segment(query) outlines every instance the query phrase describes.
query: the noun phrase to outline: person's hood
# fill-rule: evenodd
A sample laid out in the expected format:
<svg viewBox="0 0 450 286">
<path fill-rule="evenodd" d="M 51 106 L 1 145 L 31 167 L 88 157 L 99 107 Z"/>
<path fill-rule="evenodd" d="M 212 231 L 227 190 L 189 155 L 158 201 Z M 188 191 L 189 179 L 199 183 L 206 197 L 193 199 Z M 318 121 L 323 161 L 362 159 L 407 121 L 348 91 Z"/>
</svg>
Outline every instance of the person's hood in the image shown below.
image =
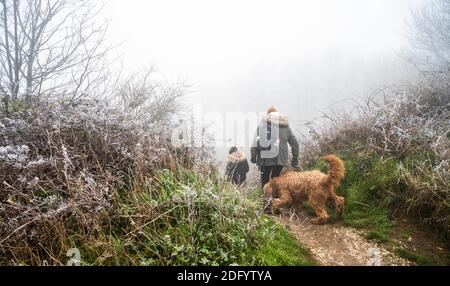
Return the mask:
<svg viewBox="0 0 450 286">
<path fill-rule="evenodd" d="M 239 151 L 228 155 L 227 160 L 233 162 L 241 162 L 246 160 L 246 157 L 244 153 Z"/>
<path fill-rule="evenodd" d="M 288 117 L 287 117 L 282 114 L 278 112 L 273 112 L 264 116 L 263 120 L 268 123 L 277 124 L 281 127 L 289 127 L 289 121 Z"/>
</svg>

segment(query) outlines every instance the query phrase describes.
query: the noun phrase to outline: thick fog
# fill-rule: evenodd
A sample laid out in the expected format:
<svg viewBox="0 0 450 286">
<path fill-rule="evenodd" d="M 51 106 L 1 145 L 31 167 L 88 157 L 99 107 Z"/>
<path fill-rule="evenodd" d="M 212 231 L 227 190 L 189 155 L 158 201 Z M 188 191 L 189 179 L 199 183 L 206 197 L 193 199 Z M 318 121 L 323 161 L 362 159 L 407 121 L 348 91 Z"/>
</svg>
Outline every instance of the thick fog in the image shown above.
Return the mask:
<svg viewBox="0 0 450 286">
<path fill-rule="evenodd" d="M 410 11 L 420 1 L 396 0 L 305 0 L 301 1 L 259 0 L 248 1 L 236 0 L 219 1 L 203 0 L 109 0 L 105 12 L 111 20 L 110 31 L 110 40 L 114 42 L 124 42 L 119 48 L 124 54 L 124 71 L 135 71 L 153 64 L 169 81 L 186 80 L 190 86 L 185 103 L 190 107 L 200 103 L 203 113 L 218 112 L 222 114 L 229 112 L 261 112 L 274 105 L 291 120 L 291 124 L 298 133 L 302 131 L 302 125 L 333 105 L 337 108 L 345 108 L 345 99 L 365 96 L 372 88 L 415 80 L 415 71 L 401 56 L 404 49 L 408 47 L 406 32 Z M 237 144 L 237 135 L 224 135 L 219 141 L 226 142 L 226 146 Z"/>
</svg>

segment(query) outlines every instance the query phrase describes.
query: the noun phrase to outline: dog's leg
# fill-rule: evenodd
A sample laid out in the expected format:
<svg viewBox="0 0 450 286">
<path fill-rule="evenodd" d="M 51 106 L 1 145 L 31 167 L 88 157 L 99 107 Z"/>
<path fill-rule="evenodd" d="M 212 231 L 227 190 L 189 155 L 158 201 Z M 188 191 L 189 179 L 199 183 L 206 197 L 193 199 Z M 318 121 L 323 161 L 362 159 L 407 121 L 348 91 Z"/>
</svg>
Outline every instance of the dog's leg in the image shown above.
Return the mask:
<svg viewBox="0 0 450 286">
<path fill-rule="evenodd" d="M 345 198 L 339 196 L 335 196 L 333 200 L 334 202 L 334 208 L 336 213 L 340 216 L 342 215 L 345 203 Z"/>
<path fill-rule="evenodd" d="M 300 199 L 296 199 L 294 202 L 294 209 L 296 213 L 300 213 L 303 207 L 303 201 Z"/>
<path fill-rule="evenodd" d="M 329 217 L 328 213 L 323 209 L 318 209 L 320 210 L 316 210 L 316 213 L 317 217 L 311 220 L 312 223 L 317 224 L 325 224 Z"/>
<path fill-rule="evenodd" d="M 326 198 L 320 197 L 316 197 L 318 198 L 313 198 L 309 201 L 310 205 L 314 208 L 317 218 L 311 220 L 312 223 L 317 224 L 323 224 L 328 220 L 329 216 L 325 208 Z"/>
<path fill-rule="evenodd" d="M 271 182 L 270 182 L 266 184 L 263 189 L 264 194 L 263 195 L 263 212 L 266 214 L 270 214 L 272 213 L 271 206 L 274 195 L 276 195 L 276 192 L 273 191 L 273 187 Z"/>
<path fill-rule="evenodd" d="M 335 212 L 340 216 L 342 213 L 344 208 L 345 200 L 344 198 L 337 195 L 333 188 L 331 188 L 328 190 L 330 194 L 330 199 L 332 202 L 333 203 Z"/>
<path fill-rule="evenodd" d="M 276 215 L 277 214 L 279 213 L 279 209 L 282 207 L 287 206 L 291 204 L 293 200 L 291 195 L 289 191 L 282 189 L 284 190 L 280 190 L 279 195 L 280 195 L 279 199 L 273 201 L 272 204 L 272 214 Z"/>
</svg>

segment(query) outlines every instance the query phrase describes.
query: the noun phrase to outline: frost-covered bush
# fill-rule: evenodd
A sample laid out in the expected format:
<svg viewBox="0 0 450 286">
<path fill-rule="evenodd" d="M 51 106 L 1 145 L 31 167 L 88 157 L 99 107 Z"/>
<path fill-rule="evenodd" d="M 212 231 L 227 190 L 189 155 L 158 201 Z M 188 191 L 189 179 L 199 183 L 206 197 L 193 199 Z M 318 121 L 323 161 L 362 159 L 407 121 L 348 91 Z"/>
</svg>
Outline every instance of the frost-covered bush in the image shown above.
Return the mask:
<svg viewBox="0 0 450 286">
<path fill-rule="evenodd" d="M 14 146 L 8 145 L 10 146 L 0 147 L 0 161 L 6 162 L 20 167 L 20 166 L 26 162 L 28 158 L 29 148 L 27 145 L 18 146 Z"/>
<path fill-rule="evenodd" d="M 89 179 L 107 184 L 113 183 L 121 184 L 115 180 L 125 174 L 131 174 L 134 168 L 160 164 L 165 155 L 170 156 L 168 150 L 163 148 L 161 141 L 165 134 L 157 129 L 150 128 L 146 130 L 131 118 L 127 118 L 124 114 L 101 103 L 87 102 L 74 106 L 53 105 L 55 106 L 41 105 L 10 118 L 4 118 L 0 119 L 2 126 L 0 133 L 0 167 L 2 171 L 0 175 L 0 180 L 6 188 L 20 190 L 27 189 L 28 183 L 36 178 L 41 178 L 39 185 L 33 188 L 50 190 L 65 193 L 70 186 L 69 182 L 76 182 L 84 185 Z M 145 156 L 146 159 L 138 167 L 135 162 Z"/>
<path fill-rule="evenodd" d="M 443 229 L 449 236 L 450 226 L 450 211 L 449 207 L 450 199 L 450 91 L 447 84 L 431 75 L 415 86 L 392 87 L 380 90 L 365 101 L 357 104 L 351 113 L 336 113 L 332 112 L 326 115 L 320 123 L 311 122 L 309 136 L 302 136 L 302 155 L 303 164 L 310 165 L 324 154 L 337 152 L 351 159 L 371 153 L 387 161 L 394 160 L 398 166 L 398 181 L 397 192 L 387 194 L 401 203 L 395 205 L 395 211 L 399 208 L 410 214 L 415 215 L 419 220 Z M 402 184 L 407 185 L 407 192 L 402 192 Z"/>
<path fill-rule="evenodd" d="M 201 150 L 189 149 L 176 149 L 170 143 L 171 121 L 145 120 L 142 115 L 134 116 L 99 101 L 84 101 L 70 106 L 53 103 L 42 103 L 7 117 L 0 117 L 0 264 L 20 263 L 35 264 L 42 262 L 42 257 L 51 258 L 50 253 L 62 253 L 72 246 L 68 245 L 70 236 L 98 236 L 111 221 L 117 211 L 115 202 L 117 198 L 116 193 L 131 191 L 133 185 L 142 182 L 150 182 L 153 175 L 161 169 L 174 170 L 180 166 L 194 170 L 202 164 L 208 164 L 208 153 Z"/>
<path fill-rule="evenodd" d="M 351 113 L 337 114 L 332 112 L 324 116 L 319 123 L 309 122 L 309 136 L 302 136 L 304 148 L 304 159 L 308 160 L 315 157 L 318 153 L 329 152 L 341 148 L 369 146 L 382 155 L 388 155 L 402 158 L 426 150 L 432 152 L 438 160 L 445 160 L 449 158 L 448 147 L 449 122 L 450 118 L 450 94 L 448 89 L 442 88 L 431 80 L 427 80 L 416 86 L 391 87 L 377 91 L 369 98 L 362 102 L 358 102 Z"/>
</svg>

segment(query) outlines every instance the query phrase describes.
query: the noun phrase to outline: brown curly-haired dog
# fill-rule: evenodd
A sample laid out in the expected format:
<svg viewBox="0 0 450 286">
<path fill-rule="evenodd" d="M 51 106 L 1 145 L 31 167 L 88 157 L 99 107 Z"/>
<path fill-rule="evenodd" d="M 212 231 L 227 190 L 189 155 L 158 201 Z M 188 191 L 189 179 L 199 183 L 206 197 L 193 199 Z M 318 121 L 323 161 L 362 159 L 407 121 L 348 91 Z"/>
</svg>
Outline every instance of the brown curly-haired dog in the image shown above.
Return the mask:
<svg viewBox="0 0 450 286">
<path fill-rule="evenodd" d="M 343 197 L 337 196 L 335 190 L 340 184 L 345 175 L 345 169 L 343 161 L 334 155 L 329 155 L 323 158 L 329 165 L 329 173 L 325 174 L 319 171 L 301 172 L 289 172 L 273 180 L 264 186 L 264 196 L 267 198 L 274 198 L 272 205 L 272 214 L 278 214 L 280 208 L 292 205 L 297 211 L 301 209 L 303 201 L 308 201 L 311 206 L 315 210 L 317 217 L 311 221 L 317 224 L 323 224 L 328 220 L 329 216 L 326 210 L 326 204 L 328 200 L 332 201 L 338 214 L 342 214 L 345 201 Z"/>
</svg>

